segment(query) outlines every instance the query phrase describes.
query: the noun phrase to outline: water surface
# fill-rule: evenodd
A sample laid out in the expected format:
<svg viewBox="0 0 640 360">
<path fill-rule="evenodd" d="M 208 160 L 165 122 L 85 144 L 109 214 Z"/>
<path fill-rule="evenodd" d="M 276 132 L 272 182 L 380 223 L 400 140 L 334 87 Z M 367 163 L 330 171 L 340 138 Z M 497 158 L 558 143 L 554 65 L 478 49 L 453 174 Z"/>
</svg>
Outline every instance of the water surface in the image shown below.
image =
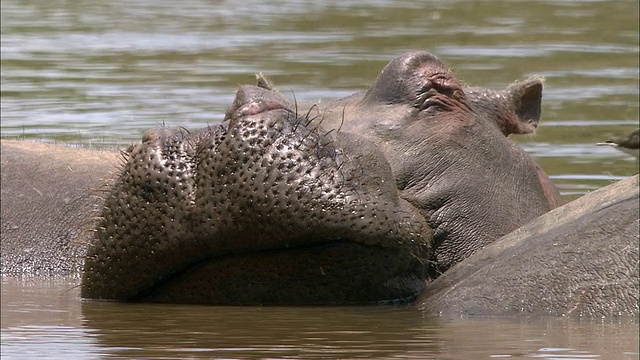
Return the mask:
<svg viewBox="0 0 640 360">
<path fill-rule="evenodd" d="M 498 88 L 533 75 L 545 77 L 543 121 L 536 136 L 515 137 L 541 164 L 569 199 L 638 172 L 638 162 L 622 153 L 593 144 L 639 127 L 639 6 L 636 0 L 584 1 L 292 1 L 154 1 L 2 0 L 1 5 L 1 136 L 101 147 L 120 147 L 139 140 L 145 129 L 160 125 L 194 128 L 219 123 L 239 84 L 254 82 L 254 72 L 266 72 L 282 92 L 303 100 L 338 97 L 366 88 L 389 60 L 407 50 L 429 50 L 446 61 L 467 84 Z M 78 296 L 77 279 L 2 279 L 2 358 L 327 358 L 371 358 L 478 359 L 495 358 L 638 359 L 638 319 L 450 319 L 426 316 L 407 307 L 208 307 L 81 302 Z"/>
<path fill-rule="evenodd" d="M 192 358 L 246 359 L 356 359 L 361 358 L 464 359 L 513 358 L 574 359 L 638 359 L 638 322 L 632 318 L 592 319 L 544 318 L 540 319 L 490 318 L 455 319 L 427 316 L 410 307 L 230 307 L 145 304 L 124 304 L 78 300 L 77 279 L 59 278 L 46 280 L 4 278 L 2 284 L 2 358 L 92 359 L 159 358 L 169 359 Z"/>
<path fill-rule="evenodd" d="M 595 147 L 594 143 L 631 131 L 638 126 L 639 67 L 638 2 L 633 0 L 589 1 L 367 1 L 318 2 L 308 1 L 181 1 L 66 1 L 8 0 L 2 2 L 2 137 L 46 139 L 97 146 L 119 146 L 138 141 L 146 128 L 163 125 L 196 128 L 220 122 L 239 84 L 254 82 L 253 73 L 261 71 L 269 75 L 281 91 L 302 100 L 340 97 L 365 88 L 390 59 L 408 50 L 429 50 L 446 61 L 467 84 L 501 88 L 515 80 L 533 76 L 546 77 L 542 126 L 537 136 L 516 137 L 539 161 L 568 197 L 575 197 L 637 171 L 637 161 L 608 147 Z"/>
</svg>

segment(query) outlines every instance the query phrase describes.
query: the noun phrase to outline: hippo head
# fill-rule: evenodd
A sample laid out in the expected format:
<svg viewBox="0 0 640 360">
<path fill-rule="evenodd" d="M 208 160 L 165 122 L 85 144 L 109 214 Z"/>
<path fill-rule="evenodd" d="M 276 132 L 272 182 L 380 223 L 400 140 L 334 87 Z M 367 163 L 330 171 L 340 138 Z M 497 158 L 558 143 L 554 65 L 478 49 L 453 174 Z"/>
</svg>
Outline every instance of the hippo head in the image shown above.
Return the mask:
<svg viewBox="0 0 640 360">
<path fill-rule="evenodd" d="M 102 217 L 86 259 L 81 294 L 87 298 L 221 304 L 353 304 L 406 301 L 417 295 L 430 277 L 551 207 L 535 163 L 504 135 L 516 129 L 532 130 L 538 118 L 523 119 L 521 114 L 535 114 L 536 110 L 521 111 L 517 104 L 524 98 L 513 93 L 464 89 L 441 61 L 426 52 L 402 55 L 387 66 L 369 91 L 345 99 L 304 107 L 273 90 L 271 85 L 241 87 L 222 125 L 191 132 L 179 129 L 154 129 L 145 134 L 142 142 L 127 153 L 120 175 L 105 202 Z M 525 125 L 512 126 L 515 120 Z"/>
<path fill-rule="evenodd" d="M 540 79 L 530 79 L 512 84 L 502 91 L 464 86 L 441 60 L 427 52 L 411 52 L 398 57 L 386 66 L 368 90 L 333 103 L 321 104 L 313 112 L 323 126 L 360 135 L 376 143 L 391 167 L 400 197 L 415 206 L 428 223 L 434 234 L 434 251 L 430 276 L 434 277 L 491 242 L 561 204 L 560 195 L 545 173 L 523 149 L 507 137 L 511 134 L 528 134 L 534 132 L 540 119 L 542 94 L 542 83 Z"/>
<path fill-rule="evenodd" d="M 106 203 L 97 235 L 86 260 L 82 291 L 84 297 L 109 299 L 204 303 L 268 304 L 304 303 L 369 303 L 412 299 L 422 289 L 431 249 L 431 233 L 424 219 L 405 201 L 400 199 L 388 164 L 375 145 L 365 139 L 345 133 L 322 130 L 294 112 L 295 105 L 277 93 L 250 86 L 240 89 L 227 114 L 224 125 L 191 133 L 182 130 L 158 129 L 146 133 L 141 144 L 132 149 Z"/>
</svg>

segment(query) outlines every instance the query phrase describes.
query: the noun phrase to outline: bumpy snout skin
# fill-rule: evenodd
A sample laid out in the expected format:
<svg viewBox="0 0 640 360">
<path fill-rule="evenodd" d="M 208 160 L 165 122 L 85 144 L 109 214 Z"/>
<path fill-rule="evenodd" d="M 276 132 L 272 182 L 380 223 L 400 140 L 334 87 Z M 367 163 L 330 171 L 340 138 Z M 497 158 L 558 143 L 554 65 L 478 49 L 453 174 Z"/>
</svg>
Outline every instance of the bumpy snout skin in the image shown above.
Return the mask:
<svg viewBox="0 0 640 360">
<path fill-rule="evenodd" d="M 146 300 L 172 302 L 260 304 L 277 303 L 370 303 L 412 299 L 423 288 L 428 259 L 431 254 L 431 233 L 425 221 L 411 205 L 399 198 L 388 163 L 372 143 L 355 135 L 323 130 L 289 108 L 288 100 L 275 93 L 249 86 L 242 88 L 227 114 L 225 125 L 190 133 L 177 129 L 154 129 L 145 134 L 142 144 L 133 148 L 126 160 L 119 178 L 106 202 L 96 239 L 87 256 L 82 287 L 82 297 L 121 300 Z"/>
</svg>

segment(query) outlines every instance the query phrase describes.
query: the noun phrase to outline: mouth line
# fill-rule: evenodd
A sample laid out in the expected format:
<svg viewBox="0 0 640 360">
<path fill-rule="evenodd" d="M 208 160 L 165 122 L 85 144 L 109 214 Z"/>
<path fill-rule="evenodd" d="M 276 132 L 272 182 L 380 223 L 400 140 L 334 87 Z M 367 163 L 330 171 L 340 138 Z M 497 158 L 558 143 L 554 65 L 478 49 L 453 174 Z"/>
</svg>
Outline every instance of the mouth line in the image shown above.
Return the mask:
<svg viewBox="0 0 640 360">
<path fill-rule="evenodd" d="M 197 270 L 202 267 L 218 261 L 254 255 L 260 255 L 281 254 L 303 250 L 316 249 L 340 243 L 349 244 L 355 244 L 363 246 L 369 246 L 364 244 L 346 239 L 338 239 L 313 243 L 306 245 L 287 246 L 279 248 L 260 248 L 248 251 L 233 251 L 215 256 L 208 256 L 185 265 L 180 269 L 173 272 L 163 277 L 137 294 L 132 296 L 128 301 L 136 302 L 144 300 L 152 293 L 172 283 L 186 274 Z"/>
<path fill-rule="evenodd" d="M 305 291 L 318 292 L 300 303 L 310 305 L 331 305 L 333 293 L 342 299 L 333 304 L 340 305 L 357 304 L 363 301 L 351 301 L 353 293 L 361 291 L 360 287 L 379 290 L 386 295 L 367 299 L 368 304 L 408 303 L 418 292 L 402 290 L 398 296 L 388 294 L 387 287 L 397 279 L 415 278 L 413 269 L 408 267 L 394 255 L 387 255 L 388 249 L 378 245 L 371 245 L 339 238 L 328 241 L 301 246 L 239 252 L 204 258 L 189 264 L 179 270 L 167 275 L 125 301 L 132 302 L 154 302 L 171 303 L 175 302 L 201 304 L 226 305 L 283 305 L 297 303 L 281 298 L 292 299 L 300 292 L 305 296 Z M 191 300 L 182 301 L 184 296 L 191 296 Z"/>
</svg>

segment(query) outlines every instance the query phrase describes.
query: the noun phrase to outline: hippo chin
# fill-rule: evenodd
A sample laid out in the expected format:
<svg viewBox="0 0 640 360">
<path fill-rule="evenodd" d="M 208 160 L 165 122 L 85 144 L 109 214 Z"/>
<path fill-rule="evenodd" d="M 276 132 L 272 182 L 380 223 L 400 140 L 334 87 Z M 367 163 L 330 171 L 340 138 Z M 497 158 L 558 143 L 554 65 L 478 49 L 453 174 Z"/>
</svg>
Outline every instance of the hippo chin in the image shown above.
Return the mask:
<svg viewBox="0 0 640 360">
<path fill-rule="evenodd" d="M 502 91 L 463 87 L 441 60 L 426 52 L 403 54 L 386 66 L 369 90 L 338 101 L 325 101 L 311 105 L 299 104 L 273 90 L 267 82 L 241 87 L 222 125 L 191 132 L 178 129 L 151 129 L 127 154 L 119 176 L 106 199 L 97 232 L 86 256 L 82 285 L 82 297 L 102 299 L 221 304 L 356 304 L 407 301 L 418 295 L 430 280 L 486 245 L 560 204 L 559 194 L 546 175 L 522 149 L 506 137 L 512 133 L 531 133 L 539 122 L 542 82 L 534 79 L 515 84 Z"/>
</svg>

